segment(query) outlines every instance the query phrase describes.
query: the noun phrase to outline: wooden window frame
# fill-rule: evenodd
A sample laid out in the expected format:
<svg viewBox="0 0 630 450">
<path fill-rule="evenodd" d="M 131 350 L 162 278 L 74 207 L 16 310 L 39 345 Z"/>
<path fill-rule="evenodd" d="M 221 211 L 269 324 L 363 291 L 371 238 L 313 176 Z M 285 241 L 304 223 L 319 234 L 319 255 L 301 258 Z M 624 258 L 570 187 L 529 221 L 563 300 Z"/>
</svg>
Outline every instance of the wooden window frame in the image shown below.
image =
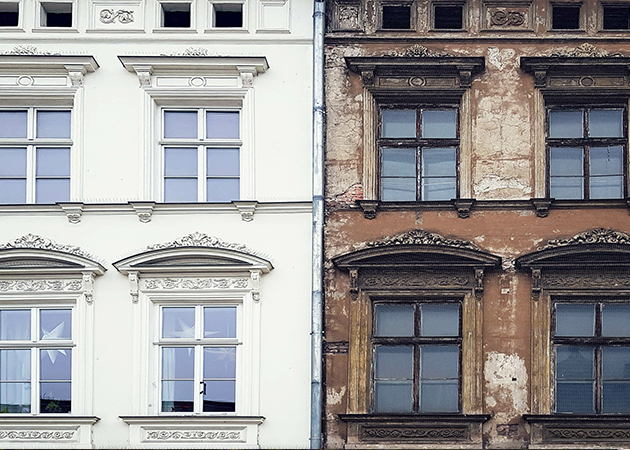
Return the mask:
<svg viewBox="0 0 630 450">
<path fill-rule="evenodd" d="M 417 24 L 416 2 L 413 0 L 381 0 L 378 5 L 378 30 L 381 32 L 415 32 Z M 386 6 L 404 6 L 409 7 L 410 17 L 410 23 L 408 28 L 383 28 L 384 16 L 383 8 Z"/>
</svg>

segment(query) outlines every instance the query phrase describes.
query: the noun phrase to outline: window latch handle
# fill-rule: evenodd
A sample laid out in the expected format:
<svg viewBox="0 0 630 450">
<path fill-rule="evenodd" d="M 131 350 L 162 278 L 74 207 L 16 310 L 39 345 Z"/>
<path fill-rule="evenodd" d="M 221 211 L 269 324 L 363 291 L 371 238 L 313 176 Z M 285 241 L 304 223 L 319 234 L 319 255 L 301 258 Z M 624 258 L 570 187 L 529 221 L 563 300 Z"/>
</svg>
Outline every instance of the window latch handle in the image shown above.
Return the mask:
<svg viewBox="0 0 630 450">
<path fill-rule="evenodd" d="M 199 393 L 205 395 L 206 395 L 206 383 L 202 381 L 199 383 L 203 385 L 203 390 Z"/>
</svg>

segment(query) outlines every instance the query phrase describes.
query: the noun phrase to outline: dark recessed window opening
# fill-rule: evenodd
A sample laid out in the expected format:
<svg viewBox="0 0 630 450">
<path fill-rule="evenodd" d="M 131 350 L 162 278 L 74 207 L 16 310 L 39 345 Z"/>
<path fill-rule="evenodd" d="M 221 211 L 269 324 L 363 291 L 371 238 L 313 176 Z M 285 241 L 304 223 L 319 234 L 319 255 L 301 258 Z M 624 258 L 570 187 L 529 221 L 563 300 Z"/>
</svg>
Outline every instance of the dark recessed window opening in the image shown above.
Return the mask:
<svg viewBox="0 0 630 450">
<path fill-rule="evenodd" d="M 434 8 L 434 29 L 463 29 L 463 5 L 451 5 L 447 6 L 441 5 L 436 5 Z"/>
<path fill-rule="evenodd" d="M 0 27 L 13 27 L 18 26 L 18 20 L 19 16 L 18 9 L 18 3 L 0 3 Z"/>
<path fill-rule="evenodd" d="M 191 25 L 191 9 L 189 3 L 162 3 L 162 26 L 170 28 L 189 28 Z"/>
<path fill-rule="evenodd" d="M 220 28 L 243 28 L 243 4 L 214 4 L 214 26 Z"/>
<path fill-rule="evenodd" d="M 552 29 L 580 29 L 580 5 L 552 5 Z"/>
<path fill-rule="evenodd" d="M 41 4 L 42 9 L 41 14 L 41 27 L 72 27 L 72 3 L 59 3 L 47 2 Z"/>
<path fill-rule="evenodd" d="M 630 6 L 621 6 L 603 5 L 603 29 L 612 30 L 625 30 L 630 29 Z"/>
<path fill-rule="evenodd" d="M 382 10 L 382 29 L 411 29 L 411 9 L 410 5 L 383 5 Z"/>
</svg>

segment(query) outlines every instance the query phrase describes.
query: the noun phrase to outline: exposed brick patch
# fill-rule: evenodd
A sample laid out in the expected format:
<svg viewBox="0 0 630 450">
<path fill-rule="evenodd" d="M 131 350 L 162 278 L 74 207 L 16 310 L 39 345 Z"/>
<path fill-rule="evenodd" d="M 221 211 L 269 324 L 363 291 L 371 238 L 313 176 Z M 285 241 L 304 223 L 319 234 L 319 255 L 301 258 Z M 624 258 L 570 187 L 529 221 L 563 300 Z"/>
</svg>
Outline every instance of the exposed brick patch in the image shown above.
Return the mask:
<svg viewBox="0 0 630 450">
<path fill-rule="evenodd" d="M 357 201 L 363 199 L 363 188 L 361 183 L 357 183 L 350 186 L 344 193 L 334 196 L 329 202 L 329 206 L 338 206 L 351 205 Z"/>
</svg>

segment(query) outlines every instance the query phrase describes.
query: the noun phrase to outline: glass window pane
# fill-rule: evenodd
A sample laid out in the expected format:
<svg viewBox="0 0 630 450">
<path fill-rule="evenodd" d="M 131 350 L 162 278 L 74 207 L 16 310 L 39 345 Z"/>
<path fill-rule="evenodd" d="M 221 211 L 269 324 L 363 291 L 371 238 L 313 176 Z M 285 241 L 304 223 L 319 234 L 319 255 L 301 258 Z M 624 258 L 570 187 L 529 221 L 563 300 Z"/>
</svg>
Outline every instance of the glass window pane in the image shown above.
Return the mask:
<svg viewBox="0 0 630 450">
<path fill-rule="evenodd" d="M 0 340 L 31 340 L 31 310 L 0 310 Z"/>
<path fill-rule="evenodd" d="M 459 304 L 450 304 L 434 305 L 426 304 L 421 306 L 421 336 L 459 336 Z"/>
<path fill-rule="evenodd" d="M 552 138 L 583 138 L 583 129 L 582 110 L 565 110 L 561 111 L 557 110 L 553 111 L 549 111 L 549 136 Z"/>
<path fill-rule="evenodd" d="M 236 307 L 206 307 L 204 310 L 204 338 L 236 338 Z"/>
<path fill-rule="evenodd" d="M 381 187 L 382 191 L 381 198 L 384 201 L 416 201 L 416 179 L 415 178 L 381 178 Z"/>
<path fill-rule="evenodd" d="M 595 331 L 595 304 L 556 304 L 556 336 L 593 336 Z"/>
<path fill-rule="evenodd" d="M 589 179 L 590 193 L 590 198 L 595 199 L 618 198 L 623 198 L 623 176 L 607 176 L 605 177 L 592 177 Z"/>
<path fill-rule="evenodd" d="M 194 381 L 162 381 L 162 403 L 161 412 L 194 412 Z"/>
<path fill-rule="evenodd" d="M 198 184 L 196 178 L 166 178 L 164 181 L 164 202 L 196 202 L 198 199 Z"/>
<path fill-rule="evenodd" d="M 456 177 L 456 148 L 422 148 L 422 177 Z"/>
<path fill-rule="evenodd" d="M 194 379 L 194 348 L 190 347 L 174 347 L 176 348 L 162 347 L 162 379 L 169 380 L 177 380 Z"/>
<path fill-rule="evenodd" d="M 231 380 L 214 380 L 212 381 L 205 381 L 205 393 L 203 397 L 203 412 L 235 412 L 235 392 L 236 382 Z"/>
<path fill-rule="evenodd" d="M 437 201 L 454 199 L 456 196 L 456 178 L 422 178 L 422 201 Z"/>
<path fill-rule="evenodd" d="M 31 413 L 31 383 L 10 383 L 0 382 L 0 413 Z"/>
<path fill-rule="evenodd" d="M 71 138 L 71 115 L 70 111 L 37 111 L 37 127 L 36 134 L 38 138 Z"/>
<path fill-rule="evenodd" d="M 380 380 L 375 380 L 375 411 L 381 413 L 389 412 L 394 413 L 398 413 L 411 412 L 413 403 L 412 394 L 413 385 L 411 380 L 386 381 Z"/>
<path fill-rule="evenodd" d="M 40 411 L 43 413 L 71 413 L 71 383 L 66 382 L 64 383 L 40 383 Z"/>
<path fill-rule="evenodd" d="M 602 306 L 602 336 L 609 336 L 630 337 L 630 305 L 625 305 L 607 304 Z"/>
<path fill-rule="evenodd" d="M 420 384 L 420 412 L 456 412 L 459 410 L 458 403 L 458 382 L 447 380 L 422 380 Z"/>
<path fill-rule="evenodd" d="M 414 305 L 377 304 L 376 307 L 376 336 L 385 336 L 389 337 L 400 336 L 414 336 Z"/>
<path fill-rule="evenodd" d="M 627 400 L 630 399 L 630 382 L 603 382 L 603 398 L 602 413 L 630 413 L 630 402 Z"/>
<path fill-rule="evenodd" d="M 569 176 L 582 175 L 584 174 L 583 157 L 583 150 L 581 147 L 575 148 L 559 148 L 550 148 L 550 176 Z"/>
<path fill-rule="evenodd" d="M 556 349 L 556 378 L 560 380 L 562 379 L 573 380 L 592 380 L 594 376 L 594 347 L 558 346 Z"/>
<path fill-rule="evenodd" d="M 72 312 L 70 309 L 56 310 L 40 310 L 40 339 L 45 340 L 68 340 L 72 339 Z"/>
<path fill-rule="evenodd" d="M 197 111 L 164 111 L 164 138 L 171 138 L 175 139 L 192 138 L 196 139 L 198 136 L 198 132 Z"/>
<path fill-rule="evenodd" d="M 584 179 L 581 177 L 550 177 L 550 197 L 558 199 L 582 199 L 584 195 Z"/>
<path fill-rule="evenodd" d="M 204 379 L 230 379 L 236 377 L 236 348 L 232 347 L 206 347 L 203 349 L 204 357 Z"/>
<path fill-rule="evenodd" d="M 603 368 L 602 372 L 604 380 L 617 380 L 621 379 L 630 380 L 630 347 L 604 347 L 602 350 L 602 360 Z"/>
<path fill-rule="evenodd" d="M 382 158 L 381 173 L 383 177 L 416 177 L 416 149 L 410 148 L 397 149 L 387 148 L 382 148 Z"/>
<path fill-rule="evenodd" d="M 45 203 L 50 203 L 61 202 L 70 200 L 70 179 L 51 179 L 45 178 L 36 180 L 36 203 L 42 204 Z"/>
<path fill-rule="evenodd" d="M 26 148 L 0 148 L 0 177 L 7 176 L 15 177 L 26 176 L 27 164 L 27 157 Z"/>
<path fill-rule="evenodd" d="M 421 379 L 434 378 L 447 378 L 458 379 L 458 372 L 459 350 L 458 346 L 421 346 Z"/>
<path fill-rule="evenodd" d="M 623 152 L 621 146 L 615 146 L 611 147 L 590 147 L 590 175 L 618 175 L 623 174 Z"/>
<path fill-rule="evenodd" d="M 375 378 L 394 378 L 411 379 L 413 376 L 413 348 L 409 346 L 377 346 L 375 350 Z"/>
<path fill-rule="evenodd" d="M 207 202 L 229 202 L 233 200 L 238 200 L 240 197 L 240 180 L 237 178 L 207 178 Z"/>
<path fill-rule="evenodd" d="M 47 381 L 67 381 L 71 380 L 71 349 L 40 349 L 40 380 Z"/>
<path fill-rule="evenodd" d="M 206 114 L 206 137 L 209 139 L 239 139 L 239 134 L 240 122 L 239 117 L 240 115 L 238 111 L 232 112 L 224 112 L 208 111 Z"/>
<path fill-rule="evenodd" d="M 27 111 L 0 111 L 0 138 L 27 138 Z"/>
<path fill-rule="evenodd" d="M 0 203 L 8 204 L 26 203 L 26 179 L 0 179 Z"/>
<path fill-rule="evenodd" d="M 456 110 L 424 110 L 422 113 L 422 138 L 456 138 Z"/>
<path fill-rule="evenodd" d="M 589 137 L 623 137 L 623 109 L 595 109 L 589 111 Z"/>
<path fill-rule="evenodd" d="M 162 338 L 195 338 L 195 307 L 164 307 L 162 310 Z"/>
<path fill-rule="evenodd" d="M 21 350 L 2 349 L 4 350 L 0 350 L 0 381 L 31 381 L 31 349 Z"/>
<path fill-rule="evenodd" d="M 382 137 L 389 138 L 416 138 L 416 110 L 398 110 L 388 109 L 382 111 Z"/>
<path fill-rule="evenodd" d="M 36 159 L 36 174 L 38 177 L 43 176 L 70 177 L 70 148 L 37 148 Z"/>
<path fill-rule="evenodd" d="M 220 149 L 212 148 L 207 148 L 207 176 L 234 176 L 238 177 L 240 172 L 240 164 L 239 149 L 237 148 Z"/>
<path fill-rule="evenodd" d="M 558 381 L 556 385 L 556 412 L 561 413 L 594 413 L 594 382 Z"/>
<path fill-rule="evenodd" d="M 165 176 L 192 176 L 196 177 L 198 173 L 198 152 L 197 148 L 176 148 L 168 147 L 164 149 L 164 172 Z"/>
</svg>

